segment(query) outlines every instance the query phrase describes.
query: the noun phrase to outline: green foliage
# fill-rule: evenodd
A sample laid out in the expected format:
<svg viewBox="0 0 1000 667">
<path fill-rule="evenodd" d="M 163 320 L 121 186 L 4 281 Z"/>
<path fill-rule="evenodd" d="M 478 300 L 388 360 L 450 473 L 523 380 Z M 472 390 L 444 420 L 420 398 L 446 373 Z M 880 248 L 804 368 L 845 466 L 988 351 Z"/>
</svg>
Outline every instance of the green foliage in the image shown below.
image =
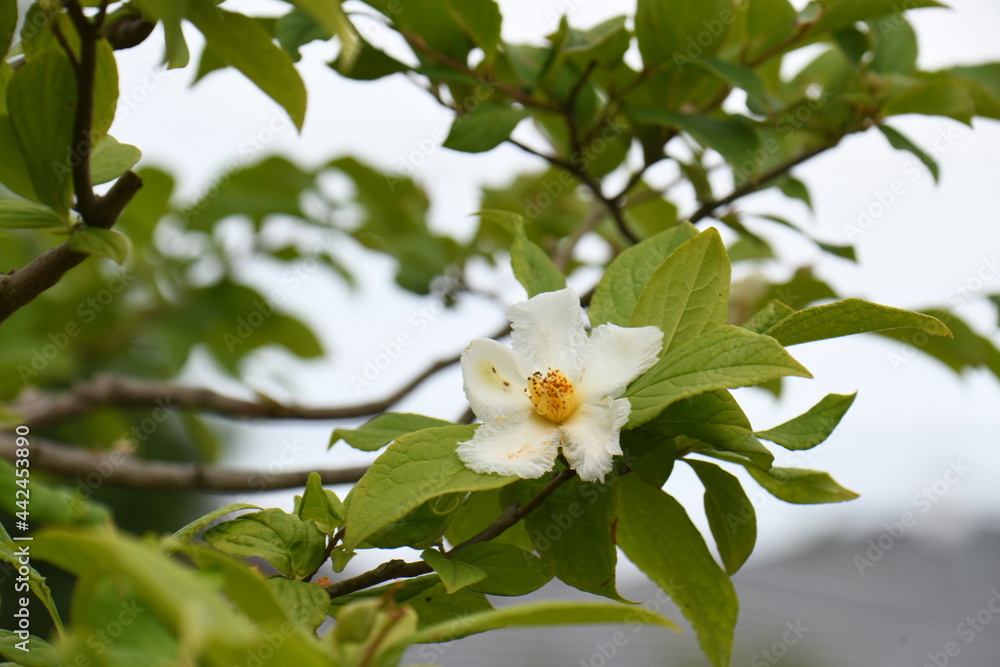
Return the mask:
<svg viewBox="0 0 1000 667">
<path fill-rule="evenodd" d="M 628 475 L 621 479 L 618 541 L 623 551 L 642 571 L 675 600 L 696 631 L 703 651 L 712 664 L 718 666 L 729 665 L 732 641 L 738 608 L 736 593 L 729 579 L 710 554 L 701 536 L 680 504 L 662 490 L 650 486 L 636 476 Z"/>
<path fill-rule="evenodd" d="M 677 629 L 672 622 L 622 599 L 616 589 L 617 548 L 678 603 L 712 665 L 729 665 L 739 604 L 729 579 L 749 558 L 757 540 L 755 511 L 738 479 L 716 463 L 737 465 L 774 497 L 796 504 L 844 502 L 857 496 L 825 472 L 777 466 L 765 440 L 791 450 L 808 450 L 827 440 L 856 397 L 830 393 L 802 415 L 758 431 L 728 389 L 755 386 L 777 393 L 785 376 L 812 377 L 785 347 L 872 331 L 909 343 L 958 371 L 983 366 L 1000 378 L 1000 353 L 990 339 L 940 308 L 917 313 L 840 296 L 806 265 L 780 285 L 754 273 L 755 262 L 787 259 L 747 222 L 749 216 L 780 224 L 830 254 L 856 261 L 853 247 L 820 242 L 795 221 L 739 209 L 740 198 L 766 188 L 813 208 L 810 186 L 791 170 L 850 136 L 875 127 L 891 147 L 911 153 L 939 180 L 937 161 L 884 119 L 905 114 L 1000 118 L 1000 63 L 920 71 L 916 33 L 893 0 L 816 0 L 800 12 L 787 0 L 639 0 L 635 13 L 581 27 L 565 16 L 543 42 L 516 44 L 503 39 L 501 10 L 494 0 L 366 0 L 390 39 L 363 40 L 339 1 L 287 0 L 283 16 L 252 16 L 208 0 L 136 0 L 101 12 L 96 2 L 34 3 L 28 8 L 20 43 L 11 48 L 18 3 L 6 0 L 0 11 L 0 232 L 4 265 L 0 293 L 55 243 L 118 263 L 86 261 L 3 323 L 0 399 L 14 402 L 22 391 L 60 390 L 109 369 L 153 380 L 174 379 L 207 360 L 238 380 L 253 352 L 273 345 L 306 360 L 324 355 L 317 330 L 280 308 L 283 300 L 317 268 L 353 283 L 338 257 L 345 252 L 393 259 L 400 288 L 454 303 L 477 289 L 469 268 L 507 264 L 530 297 L 572 285 L 589 297 L 589 323 L 662 329 L 661 358 L 624 390 L 631 409 L 611 471 L 601 483 L 584 482 L 564 470 L 532 480 L 474 473 L 455 454 L 478 428 L 411 413 L 383 412 L 358 428 L 334 428 L 330 442 L 381 454 L 342 500 L 312 472 L 291 513 L 238 502 L 206 513 L 170 535 L 139 540 L 114 530 L 108 508 L 39 477 L 31 481 L 30 520 L 55 525 L 38 534 L 31 555 L 76 576 L 66 630 L 46 579 L 29 567 L 28 584 L 64 636 L 32 639 L 27 659 L 10 631 L 0 632 L 0 655 L 30 665 L 62 664 L 82 656 L 99 665 L 242 664 L 266 647 L 272 664 L 395 667 L 413 643 L 451 640 L 496 628 L 584 623 L 652 624 Z M 387 170 L 346 155 L 302 166 L 277 155 L 232 164 L 191 199 L 180 200 L 173 175 L 142 163 L 142 151 L 107 134 L 118 105 L 118 60 L 133 57 L 111 39 L 113 21 L 139 17 L 157 25 L 169 69 L 191 63 L 182 27 L 188 22 L 206 38 L 193 79 L 232 66 L 281 106 L 300 131 L 306 119 L 307 90 L 296 67 L 305 44 L 336 41 L 339 48 L 327 73 L 368 82 L 403 72 L 454 115 L 450 130 L 418 144 L 421 155 Z M 480 193 L 478 224 L 460 239 L 431 224 L 432 202 L 412 167 L 439 146 L 487 156 L 527 120 L 536 132 L 523 147 L 545 159 L 546 169 L 515 174 Z M 218 449 L 214 431 L 187 413 L 168 416 L 133 458 L 168 456 L 198 464 Z M 124 406 L 110 405 L 37 430 L 96 449 L 128 437 L 137 415 Z M 721 566 L 680 504 L 663 490 L 678 459 L 690 465 L 704 486 L 704 507 Z M 525 596 L 554 579 L 610 601 L 492 607 L 486 595 Z M 357 549 L 401 548 L 419 551 L 420 561 L 390 560 L 357 577 L 310 581 L 328 566 L 342 573 Z M 667 162 L 697 199 L 696 227 L 677 212 L 683 196 L 650 169 Z M 0 462 L 0 490 L 7 513 L 19 513 L 17 468 Z M 120 214 L 103 208 L 135 170 L 143 185 Z M 94 646 L 92 636 L 131 609 L 136 613 L 113 646 Z M 262 266 L 285 268 L 281 289 L 265 290 L 245 278 Z M 234 252 L 221 223 L 241 219 L 251 242 Z M 1 533 L 0 560 L 15 564 L 17 543 Z M 809 46 L 812 60 L 796 67 L 785 55 Z M 736 235 L 728 251 L 710 216 Z M 166 237 L 199 249 L 189 253 L 170 248 Z M 267 578 L 241 558 L 264 559 Z M 734 262 L 749 279 L 731 287 Z M 86 82 L 85 51 L 93 56 L 92 81 Z M 90 203 L 84 187 L 105 184 Z M 584 240 L 604 252 L 576 252 Z M 928 0 L 908 3 L 907 8 L 942 6 Z M 624 58 L 635 44 L 642 62 Z M 89 174 L 78 165 L 89 150 Z"/>
</svg>

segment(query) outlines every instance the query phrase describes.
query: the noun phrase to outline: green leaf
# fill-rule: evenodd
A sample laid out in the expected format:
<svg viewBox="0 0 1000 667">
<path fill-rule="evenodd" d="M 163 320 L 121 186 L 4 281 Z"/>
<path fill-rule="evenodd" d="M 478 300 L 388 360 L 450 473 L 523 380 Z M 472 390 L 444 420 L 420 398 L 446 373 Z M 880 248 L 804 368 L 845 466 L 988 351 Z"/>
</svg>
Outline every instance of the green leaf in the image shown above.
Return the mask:
<svg viewBox="0 0 1000 667">
<path fill-rule="evenodd" d="M 30 542 L 14 542 L 1 526 L 4 540 L 0 543 L 0 561 L 7 563 L 18 573 L 18 583 L 27 582 L 28 588 L 42 604 L 48 612 L 60 634 L 64 632 L 63 624 L 50 589 L 46 583 L 46 579 L 31 565 L 20 560 L 27 554 L 30 562 Z M 23 592 L 22 588 L 16 590 Z"/>
<path fill-rule="evenodd" d="M 862 333 L 906 328 L 910 328 L 937 336 L 951 336 L 949 329 L 939 320 L 931 316 L 907 310 L 885 306 L 853 298 L 829 304 L 807 308 L 793 313 L 764 332 L 786 346 Z"/>
<path fill-rule="evenodd" d="M 298 129 L 302 129 L 306 107 L 306 89 L 289 55 L 272 42 L 270 34 L 256 21 L 249 17 L 217 8 L 211 0 L 188 0 L 187 16 L 204 35 L 211 49 L 227 63 L 243 73 L 271 98 L 284 108 Z"/>
<path fill-rule="evenodd" d="M 384 413 L 373 418 L 357 429 L 350 429 L 338 428 L 334 430 L 330 440 L 330 446 L 342 440 L 352 447 L 364 451 L 375 451 L 387 445 L 403 435 L 431 427 L 449 425 L 447 421 L 421 415 L 408 413 Z"/>
<path fill-rule="evenodd" d="M 686 222 L 668 229 L 626 249 L 608 266 L 596 287 L 588 313 L 593 327 L 608 322 L 621 326 L 629 326 L 634 308 L 652 275 L 671 254 L 686 241 L 698 233 L 697 228 Z"/>
<path fill-rule="evenodd" d="M 69 225 L 67 220 L 50 207 L 27 200 L 17 199 L 0 200 L 0 228 L 13 229 L 67 229 Z"/>
<path fill-rule="evenodd" d="M 346 510 L 343 504 L 332 490 L 324 489 L 320 475 L 315 472 L 310 472 L 304 492 L 298 507 L 298 517 L 305 521 L 313 521 L 322 532 L 332 534 L 343 522 Z"/>
<path fill-rule="evenodd" d="M 725 40 L 725 33 L 734 19 L 732 3 L 726 0 L 639 0 L 634 21 L 636 35 L 645 68 L 649 68 L 655 65 L 664 65 L 664 69 L 681 67 L 692 58 L 710 55 L 719 50 Z M 695 44 L 697 52 L 690 45 Z"/>
<path fill-rule="evenodd" d="M 886 138 L 893 148 L 910 152 L 915 156 L 926 166 L 933 176 L 935 183 L 939 183 L 940 173 L 939 166 L 934 158 L 914 144 L 911 140 L 897 130 L 885 124 L 880 124 L 876 126 Z"/>
<path fill-rule="evenodd" d="M 217 594 L 217 582 L 176 562 L 164 554 L 153 544 L 106 529 L 90 530 L 48 529 L 37 535 L 32 545 L 32 555 L 39 560 L 48 561 L 71 573 L 93 577 L 99 575 L 112 575 L 132 587 L 147 609 L 177 637 L 183 645 L 200 647 L 207 664 L 225 664 L 227 660 L 239 661 L 250 646 L 254 646 L 259 639 L 254 627 Z M 197 615 L 192 618 L 192 610 L 197 610 Z"/>
<path fill-rule="evenodd" d="M 37 201 L 38 197 L 35 193 L 29 173 L 26 159 L 22 152 L 11 123 L 10 117 L 5 113 L 0 115 L 0 154 L 4 155 L 0 163 L 0 182 L 15 193 L 30 200 Z M 6 101 L 2 106 L 6 107 Z"/>
<path fill-rule="evenodd" d="M 768 471 L 763 471 L 752 465 L 745 465 L 746 469 L 763 488 L 776 497 L 787 502 L 797 504 L 817 504 L 843 502 L 857 498 L 858 494 L 841 486 L 828 473 L 806 469 L 773 467 Z"/>
<path fill-rule="evenodd" d="M 501 39 L 501 27 L 502 19 L 500 10 L 494 0 L 445 0 L 452 17 L 474 44 L 482 48 L 488 57 L 495 53 Z"/>
<path fill-rule="evenodd" d="M 135 146 L 120 143 L 110 135 L 105 135 L 98 144 L 94 146 L 91 155 L 91 182 L 96 185 L 111 181 L 134 167 L 141 157 L 141 151 Z"/>
<path fill-rule="evenodd" d="M 856 394 L 845 395 L 829 394 L 805 413 L 771 429 L 755 432 L 757 436 L 771 441 L 791 450 L 804 450 L 812 448 L 826 440 L 839 423 L 854 401 Z"/>
<path fill-rule="evenodd" d="M 445 532 L 453 514 L 459 508 L 463 493 L 454 493 L 431 498 L 399 519 L 391 522 L 365 538 L 359 548 L 387 548 L 410 547 L 416 549 L 423 549 L 438 544 Z"/>
<path fill-rule="evenodd" d="M 470 585 L 470 590 L 490 595 L 511 596 L 520 596 L 533 592 L 550 581 L 553 577 L 537 556 L 515 546 L 492 541 L 473 544 L 457 550 L 450 556 L 452 560 L 474 566 L 486 574 L 485 578 Z"/>
<path fill-rule="evenodd" d="M 633 106 L 627 109 L 627 114 L 637 122 L 674 127 L 685 132 L 700 143 L 716 151 L 730 164 L 736 166 L 753 157 L 754 153 L 758 148 L 759 141 L 748 120 L 740 116 L 732 115 L 719 118 L 704 115 L 683 113 L 658 108 Z"/>
<path fill-rule="evenodd" d="M 919 48 L 915 31 L 910 24 L 901 13 L 887 15 L 877 20 L 869 22 L 869 32 L 874 41 L 873 56 L 868 66 L 873 71 L 884 75 L 888 74 L 911 75 L 916 68 Z"/>
<path fill-rule="evenodd" d="M 625 475 L 619 480 L 621 503 L 618 528 L 618 542 L 629 559 L 675 600 L 696 631 L 703 653 L 715 667 L 729 667 L 738 606 L 736 593 L 728 577 L 712 557 L 702 537 L 678 502 L 663 491 L 649 486 L 636 475 Z"/>
<path fill-rule="evenodd" d="M 286 576 L 299 579 L 311 574 L 322 563 L 325 543 L 323 535 L 312 521 L 305 521 L 278 508 L 272 508 L 248 514 L 215 525 L 201 534 L 204 540 L 221 551 L 237 557 L 257 556 L 263 558 Z"/>
<path fill-rule="evenodd" d="M 465 467 L 455 452 L 458 443 L 473 438 L 476 426 L 444 426 L 430 428 L 400 437 L 377 459 L 351 492 L 343 547 L 348 550 L 356 548 L 365 538 L 402 517 L 429 499 L 450 493 L 475 491 L 503 487 L 517 480 L 516 476 L 480 475 Z"/>
<path fill-rule="evenodd" d="M 421 554 L 421 559 L 425 562 L 438 574 L 447 593 L 452 594 L 486 578 L 488 573 L 473 564 L 452 559 L 436 549 L 426 549 Z"/>
<path fill-rule="evenodd" d="M 188 65 L 190 54 L 182 30 L 182 20 L 185 14 L 189 0 L 135 0 L 142 13 L 148 19 L 162 21 L 166 46 L 164 59 L 169 69 L 182 68 Z"/>
<path fill-rule="evenodd" d="M 705 488 L 704 505 L 710 528 L 727 574 L 732 575 L 739 570 L 753 551 L 757 535 L 755 510 L 737 478 L 713 464 L 696 460 L 684 459 L 695 471 Z"/>
<path fill-rule="evenodd" d="M 913 84 L 892 96 L 886 102 L 883 109 L 885 116 L 908 114 L 937 115 L 949 117 L 969 125 L 976 112 L 976 106 L 968 87 L 962 81 L 952 78 L 915 80 Z"/>
<path fill-rule="evenodd" d="M 30 518 L 33 523 L 96 524 L 106 522 L 110 516 L 110 510 L 100 502 L 88 499 L 74 489 L 51 485 L 37 478 L 32 478 L 30 486 L 30 496 L 28 507 Z M 20 497 L 17 492 L 23 489 L 16 483 L 20 479 L 24 479 L 16 474 L 14 465 L 5 460 L 0 460 L 0 507 L 11 516 L 24 509 L 17 505 L 17 500 L 23 500 L 23 491 Z"/>
<path fill-rule="evenodd" d="M 876 18 L 890 14 L 900 12 L 900 3 L 896 0 L 813 0 L 809 7 L 817 6 L 823 8 L 813 30 L 831 30 L 852 25 L 858 22 Z M 946 7 L 946 5 L 935 0 L 909 0 L 902 6 L 908 9 L 931 7 Z M 809 11 L 808 7 L 803 13 Z"/>
<path fill-rule="evenodd" d="M 329 65 L 343 76 L 351 79 L 367 81 L 379 79 L 396 73 L 408 71 L 409 67 L 368 43 L 360 37 L 357 53 L 351 58 L 347 58 L 343 52 Z"/>
<path fill-rule="evenodd" d="M 292 620 L 311 632 L 315 630 L 323 623 L 326 618 L 330 603 L 329 594 L 320 586 L 314 583 L 292 580 L 281 577 L 272 577 L 265 580 L 265 584 L 273 593 Z"/>
<path fill-rule="evenodd" d="M 190 541 L 202 530 L 217 519 L 230 513 L 246 509 L 262 509 L 258 506 L 246 503 L 232 503 L 216 509 L 190 522 L 166 539 L 166 553 L 174 552 L 182 543 Z"/>
<path fill-rule="evenodd" d="M 465 114 L 456 117 L 443 145 L 454 150 L 472 153 L 488 151 L 504 142 L 523 119 L 527 117 L 527 111 L 493 103 L 484 103 Z"/>
<path fill-rule="evenodd" d="M 764 83 L 760 76 L 752 69 L 738 63 L 716 58 L 700 58 L 697 62 L 729 84 L 743 90 L 748 94 L 748 102 L 769 110 L 772 106 Z"/>
<path fill-rule="evenodd" d="M 724 450 L 738 452 L 752 459 L 765 469 L 769 468 L 773 461 L 773 455 L 753 437 L 753 431 L 749 420 L 733 396 L 726 390 L 716 390 L 698 394 L 676 402 L 665 409 L 650 425 L 666 427 L 674 434 L 681 434 Z"/>
<path fill-rule="evenodd" d="M 501 516 L 510 503 L 503 488 L 469 493 L 455 513 L 444 534 L 451 545 L 457 545 L 480 533 Z M 500 543 L 512 545 L 528 551 L 533 551 L 532 541 L 523 522 L 519 522 L 491 541 L 492 544 Z"/>
<path fill-rule="evenodd" d="M 613 475 L 606 484 L 594 484 L 580 481 L 576 476 L 564 484 L 548 497 L 537 510 L 527 515 L 525 521 L 536 551 L 547 569 L 564 582 L 580 590 L 619 601 L 623 600 L 616 590 L 616 574 L 617 552 L 613 534 L 618 502 L 615 478 Z M 545 480 L 522 480 L 516 487 L 518 501 L 524 505 L 545 485 Z"/>
<path fill-rule="evenodd" d="M 71 185 L 70 146 L 76 100 L 76 82 L 72 67 L 62 52 L 54 47 L 38 54 L 14 72 L 7 89 L 7 102 L 11 125 L 39 202 L 50 207 L 65 216 L 68 211 Z"/>
<path fill-rule="evenodd" d="M 450 641 L 475 634 L 501 628 L 583 624 L 641 623 L 663 626 L 679 632 L 679 628 L 669 619 L 641 607 L 632 607 L 620 604 L 568 602 L 539 602 L 474 613 L 454 620 L 425 627 L 399 640 L 399 645 L 417 643 Z"/>
<path fill-rule="evenodd" d="M 625 393 L 632 406 L 632 411 L 626 428 L 634 428 L 654 418 L 667 406 L 686 397 L 712 390 L 749 386 L 787 375 L 811 377 L 810 373 L 796 361 L 771 337 L 752 333 L 739 327 L 725 325 L 686 343 L 672 348 L 651 369 L 632 384 Z"/>
<path fill-rule="evenodd" d="M 77 252 L 95 255 L 111 259 L 121 266 L 131 250 L 131 242 L 122 234 L 114 230 L 82 225 L 75 228 L 67 241 L 67 245 L 73 250 Z"/>
<path fill-rule="evenodd" d="M 710 330 L 726 323 L 729 306 L 730 267 L 725 247 L 717 230 L 711 227 L 678 247 L 651 276 L 632 313 L 629 327 L 656 325 L 663 331 L 663 349 L 666 354 L 672 347 L 691 341 Z"/>
<path fill-rule="evenodd" d="M 18 8 L 16 0 L 0 0 L 0 60 L 6 61 L 6 57 L 15 33 L 16 26 L 18 21 Z"/>
<path fill-rule="evenodd" d="M 0 629 L 0 656 L 12 662 L 3 663 L 4 667 L 11 665 L 15 667 L 54 667 L 62 665 L 62 654 L 41 638 L 34 635 L 29 635 L 26 646 L 28 650 L 24 651 L 18 645 L 25 641 L 13 631 L 5 629 Z"/>
<path fill-rule="evenodd" d="M 523 225 L 517 225 L 514 240 L 511 249 L 511 263 L 515 276 L 525 289 L 529 298 L 541 293 L 559 290 L 565 288 L 565 277 L 545 251 L 527 237 Z"/>
</svg>

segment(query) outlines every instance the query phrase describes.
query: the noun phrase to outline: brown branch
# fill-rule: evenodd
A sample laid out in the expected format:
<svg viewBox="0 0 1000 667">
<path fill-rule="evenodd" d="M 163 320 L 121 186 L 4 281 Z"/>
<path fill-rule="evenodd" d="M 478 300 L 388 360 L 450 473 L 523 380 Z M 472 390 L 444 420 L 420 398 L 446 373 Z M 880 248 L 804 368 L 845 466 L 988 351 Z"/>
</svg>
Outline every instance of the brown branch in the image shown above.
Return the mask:
<svg viewBox="0 0 1000 667">
<path fill-rule="evenodd" d="M 325 589 L 332 599 L 394 579 L 414 577 L 432 572 L 432 568 L 424 562 L 411 562 L 395 559 L 382 564 L 370 571 L 357 576 L 334 583 Z M 496 520 L 479 533 L 449 550 L 448 555 L 464 547 L 496 538 L 534 510 L 558 488 L 576 474 L 574 470 L 564 469 L 553 477 L 550 482 L 524 505 L 513 504 Z"/>
<path fill-rule="evenodd" d="M 101 375 L 76 383 L 71 389 L 56 393 L 45 393 L 35 389 L 29 389 L 7 408 L 18 415 L 22 423 L 35 428 L 77 418 L 101 407 L 144 409 L 168 408 L 207 412 L 233 418 L 258 419 L 315 420 L 334 420 L 368 416 L 386 411 L 416 389 L 428 378 L 459 361 L 460 354 L 433 364 L 406 385 L 386 398 L 372 402 L 350 406 L 315 407 L 288 405 L 265 399 L 247 400 L 225 396 L 207 388 L 179 386 L 164 382 L 124 377 L 111 374 Z M 509 333 L 509 325 L 505 325 L 490 337 L 499 338 Z"/>
<path fill-rule="evenodd" d="M 264 471 L 243 471 L 193 463 L 180 463 L 139 459 L 120 451 L 92 451 L 51 441 L 30 434 L 29 439 L 30 462 L 32 469 L 45 471 L 64 477 L 71 478 L 92 488 L 98 485 L 104 485 L 148 491 L 193 491 L 231 492 L 240 491 L 257 492 L 269 490 L 304 487 L 311 471 L 268 472 Z M 318 471 L 324 485 L 356 482 L 367 471 L 366 466 L 336 470 Z M 10 432 L 0 432 L 0 457 L 14 462 L 17 436 Z"/>
<path fill-rule="evenodd" d="M 90 157 L 92 149 L 92 136 L 95 79 L 96 65 L 96 46 L 99 31 L 89 22 L 77 0 L 69 0 L 64 4 L 80 40 L 80 51 L 75 66 L 77 96 L 71 147 L 74 162 L 72 166 L 72 177 L 76 201 L 76 209 L 87 224 L 96 224 L 100 218 L 99 214 L 98 199 L 93 190 L 90 171 Z M 73 58 L 72 50 L 67 50 L 68 57 Z"/>
<path fill-rule="evenodd" d="M 8 275 L 0 275 L 0 324 L 19 309 L 59 282 L 65 273 L 85 260 L 89 255 L 72 250 L 66 243 L 48 250 L 37 257 L 24 267 Z M 125 172 L 101 200 L 109 228 L 142 185 L 141 179 L 132 172 Z"/>
<path fill-rule="evenodd" d="M 749 179 L 742 185 L 737 187 L 725 197 L 705 203 L 687 219 L 692 223 L 697 222 L 713 213 L 719 208 L 727 205 L 748 194 L 755 192 L 779 176 L 783 175 L 796 166 L 831 148 L 839 143 L 840 136 L 831 144 L 826 144 L 808 151 L 774 168 L 754 179 Z"/>
</svg>

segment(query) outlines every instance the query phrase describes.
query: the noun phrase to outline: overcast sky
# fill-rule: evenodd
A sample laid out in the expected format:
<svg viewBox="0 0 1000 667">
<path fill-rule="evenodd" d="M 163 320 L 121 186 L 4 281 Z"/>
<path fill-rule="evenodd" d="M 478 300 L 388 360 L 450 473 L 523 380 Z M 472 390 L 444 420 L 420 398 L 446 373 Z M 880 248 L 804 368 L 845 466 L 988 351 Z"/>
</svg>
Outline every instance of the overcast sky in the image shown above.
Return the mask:
<svg viewBox="0 0 1000 667">
<path fill-rule="evenodd" d="M 874 534 L 907 511 L 920 514 L 913 533 L 958 535 L 975 521 L 994 521 L 1000 507 L 995 481 L 1000 478 L 1000 383 L 982 370 L 958 377 L 940 364 L 882 338 L 867 336 L 797 346 L 791 353 L 815 374 L 815 380 L 789 379 L 785 397 L 778 401 L 756 389 L 736 392 L 756 428 L 768 428 L 804 411 L 827 393 L 860 393 L 836 434 L 804 460 L 779 455 L 779 464 L 827 470 L 863 497 L 850 503 L 818 507 L 795 507 L 754 492 L 760 522 L 759 557 L 783 553 L 821 535 Z M 973 130 L 949 119 L 901 117 L 891 123 L 937 157 L 942 169 L 941 183 L 936 188 L 926 172 L 909 169 L 913 156 L 892 150 L 877 133 L 851 136 L 841 147 L 794 170 L 811 188 L 816 212 L 769 192 L 745 200 L 744 210 L 781 214 L 808 225 L 814 234 L 832 243 L 855 243 L 861 264 L 823 256 L 799 238 L 768 225 L 757 228 L 777 246 L 782 260 L 765 268 L 769 277 L 784 278 L 797 266 L 814 262 L 817 273 L 847 294 L 905 308 L 944 304 L 959 286 L 976 287 L 974 277 L 1000 255 L 1000 227 L 996 216 L 997 160 L 1000 155 L 1000 125 L 977 119 Z M 305 130 L 298 136 L 275 105 L 237 73 L 222 70 L 191 89 L 192 70 L 166 72 L 157 66 L 163 47 L 156 34 L 139 48 L 120 54 L 122 96 L 132 104 L 111 130 L 118 139 L 141 147 L 144 165 L 163 165 L 178 174 L 183 195 L 194 198 L 217 172 L 251 158 L 247 146 L 273 136 L 258 156 L 279 152 L 310 166 L 349 153 L 388 170 L 451 120 L 448 114 L 401 76 L 370 84 L 346 81 L 324 65 L 335 51 L 329 43 L 309 46 L 301 68 L 311 95 Z M 436 358 L 453 355 L 473 337 L 489 334 L 504 319 L 495 305 L 472 300 L 441 314 L 435 302 L 401 293 L 392 286 L 393 263 L 343 242 L 339 253 L 364 278 L 357 291 L 318 273 L 288 300 L 292 309 L 322 330 L 330 359 L 308 364 L 265 352 L 247 371 L 251 386 L 281 398 L 315 404 L 362 402 L 390 393 Z M 434 227 L 462 237 L 471 231 L 480 185 L 503 186 L 518 170 L 542 168 L 540 163 L 509 147 L 474 156 L 437 148 L 418 169 L 415 177 L 432 193 Z M 1000 4 L 987 0 L 955 0 L 952 9 L 918 10 L 911 15 L 921 39 L 921 67 L 1000 60 Z M 247 467 L 275 465 L 282 451 L 293 453 L 291 468 L 330 467 L 369 459 L 341 445 L 326 452 L 331 424 L 280 424 L 240 428 L 239 450 L 231 451 L 232 463 Z M 633 10 L 632 2 L 501 1 L 506 39 L 537 42 L 555 27 L 551 12 L 570 7 L 572 26 L 587 27 L 604 18 Z M 454 419 L 464 411 L 459 371 L 440 374 L 399 408 Z M 403 331 L 415 341 L 362 395 L 352 387 L 350 378 Z M 667 485 L 700 521 L 700 486 L 682 465 Z M 914 496 L 943 479 L 952 462 L 971 466 L 924 514 Z M 980 299 L 963 304 L 957 311 L 983 333 L 996 331 L 996 311 Z M 860 213 L 885 196 L 901 180 L 902 192 L 859 237 L 847 238 Z M 508 301 L 524 298 L 519 286 L 507 274 L 489 279 Z M 981 294 L 1000 293 L 1000 277 L 987 271 Z M 240 11 L 274 8 L 274 3 L 243 0 Z M 433 320 L 425 330 L 412 325 L 421 310 Z M 234 392 L 240 387 L 213 376 L 209 381 Z M 188 377 L 206 378 L 204 367 L 194 363 Z M 289 495 L 260 500 L 290 507 Z M 651 176 L 667 181 L 666 169 Z"/>
</svg>

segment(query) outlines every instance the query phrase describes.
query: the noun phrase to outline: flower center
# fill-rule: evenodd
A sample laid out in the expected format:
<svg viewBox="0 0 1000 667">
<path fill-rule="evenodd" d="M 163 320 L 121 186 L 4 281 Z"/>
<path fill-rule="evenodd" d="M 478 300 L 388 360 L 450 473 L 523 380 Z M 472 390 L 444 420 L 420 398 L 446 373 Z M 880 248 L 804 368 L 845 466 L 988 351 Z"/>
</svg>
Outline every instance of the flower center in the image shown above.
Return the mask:
<svg viewBox="0 0 1000 667">
<path fill-rule="evenodd" d="M 547 374 L 543 376 L 541 372 L 536 372 L 528 378 L 528 386 L 525 390 L 538 413 L 553 422 L 560 423 L 568 418 L 574 411 L 577 406 L 572 382 L 558 369 L 554 370 L 550 367 Z"/>
</svg>

